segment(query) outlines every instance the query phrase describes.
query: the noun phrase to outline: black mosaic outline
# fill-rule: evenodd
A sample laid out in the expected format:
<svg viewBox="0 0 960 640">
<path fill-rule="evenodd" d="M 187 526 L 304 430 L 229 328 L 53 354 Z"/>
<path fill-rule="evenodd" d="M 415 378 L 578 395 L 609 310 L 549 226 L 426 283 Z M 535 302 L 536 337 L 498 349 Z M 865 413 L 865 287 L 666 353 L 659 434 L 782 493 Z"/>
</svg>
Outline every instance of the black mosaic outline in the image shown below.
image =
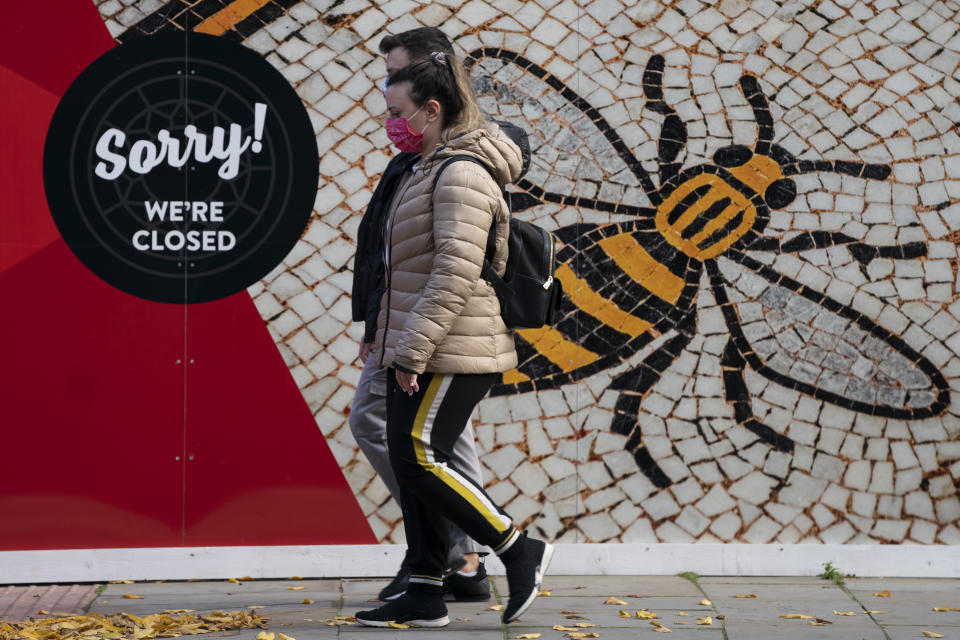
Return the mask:
<svg viewBox="0 0 960 640">
<path fill-rule="evenodd" d="M 722 311 L 733 341 L 739 353 L 753 370 L 772 381 L 805 394 L 860 413 L 888 418 L 914 420 L 941 415 L 949 405 L 950 388 L 943 376 L 933 363 L 910 347 L 902 338 L 881 327 L 861 313 L 761 263 L 738 251 L 731 251 L 725 256 L 753 271 L 774 285 L 784 287 L 813 302 L 822 308 L 853 321 L 863 330 L 884 342 L 897 351 L 929 377 L 932 383 L 938 390 L 937 399 L 928 407 L 902 409 L 881 405 L 873 405 L 841 396 L 789 377 L 765 365 L 763 361 L 753 350 L 741 329 L 736 311 L 725 290 L 726 283 L 716 264 L 712 261 L 706 265 L 711 281 L 711 288 Z"/>
<path fill-rule="evenodd" d="M 469 74 L 474 64 L 479 62 L 480 58 L 491 57 L 510 62 L 531 73 L 557 91 L 571 104 L 577 108 L 587 116 L 611 144 L 626 165 L 640 182 L 644 191 L 653 204 L 658 205 L 655 186 L 650 176 L 626 145 L 616 131 L 596 109 L 570 88 L 561 80 L 545 69 L 516 52 L 498 47 L 481 47 L 466 54 L 464 64 Z M 612 203 L 605 203 L 604 206 L 617 207 Z M 558 199 L 564 197 L 557 194 Z M 590 199 L 582 199 L 584 203 Z"/>
<path fill-rule="evenodd" d="M 875 257 L 914 258 L 926 255 L 926 244 L 918 242 L 892 246 L 873 246 L 836 232 L 808 232 L 785 240 L 761 235 L 769 222 L 771 203 L 779 210 L 796 198 L 796 186 L 789 176 L 816 171 L 883 180 L 892 173 L 889 165 L 827 160 L 799 160 L 782 147 L 773 143 L 774 125 L 769 103 L 756 77 L 743 74 L 738 83 L 752 110 L 757 126 L 757 139 L 752 148 L 730 144 L 716 152 L 713 163 L 704 163 L 681 171 L 675 161 L 686 141 L 686 126 L 663 97 L 664 56 L 653 55 L 643 73 L 643 88 L 648 107 L 665 116 L 658 143 L 659 188 L 653 189 L 653 181 L 613 128 L 587 102 L 549 72 L 515 52 L 495 47 L 483 47 L 470 52 L 465 61 L 468 70 L 484 56 L 514 63 L 547 83 L 589 117 L 640 181 L 651 203 L 659 207 L 679 186 L 698 174 L 712 173 L 751 202 L 757 214 L 752 228 L 722 253 L 774 282 L 780 282 L 816 303 L 849 318 L 917 364 L 939 390 L 937 400 L 927 408 L 903 410 L 852 400 L 791 379 L 765 367 L 749 346 L 723 285 L 715 257 L 702 262 L 691 259 L 683 276 L 686 282 L 680 301 L 647 332 L 615 351 L 616 359 L 607 354 L 590 365 L 563 374 L 550 362 L 552 375 L 516 385 L 496 385 L 490 395 L 503 395 L 559 386 L 594 374 L 602 362 L 620 363 L 656 337 L 676 328 L 679 333 L 644 360 L 642 364 L 618 376 L 608 388 L 620 391 L 611 430 L 629 436 L 627 447 L 647 477 L 660 489 L 672 484 L 643 445 L 637 416 L 642 398 L 668 367 L 692 337 L 682 329 L 696 324 L 695 297 L 704 263 L 731 335 L 722 361 L 726 399 L 732 404 L 737 421 L 779 451 L 792 452 L 793 440 L 755 419 L 742 372 L 747 364 L 770 379 L 817 398 L 864 413 L 886 417 L 914 419 L 941 414 L 949 404 L 949 388 L 935 365 L 861 314 L 776 272 L 742 253 L 747 250 L 794 252 L 845 244 L 864 270 Z M 555 235 L 567 244 L 558 254 L 558 261 L 573 266 L 578 276 L 585 279 L 598 294 L 604 289 L 579 266 L 587 254 L 582 248 L 584 243 L 594 250 L 599 237 L 625 232 L 624 224 L 598 225 L 577 224 L 558 230 Z M 632 231 L 640 241 L 652 228 L 656 210 L 551 193 L 526 180 L 517 185 L 536 200 L 637 215 Z M 779 164 L 785 177 L 771 182 L 763 195 L 737 180 L 727 168 L 741 165 L 759 153 Z M 518 350 L 524 363 L 543 357 L 518 337 Z M 677 274 L 681 271 L 660 247 L 650 254 Z M 628 300 L 605 296 L 624 310 L 631 308 Z"/>
<path fill-rule="evenodd" d="M 205 19 L 228 6 L 233 0 L 172 0 L 117 36 L 115 40 L 121 44 L 140 37 L 164 31 L 175 30 L 185 31 L 192 30 Z M 301 0 L 270 0 L 270 2 L 251 14 L 246 18 L 235 25 L 221 36 L 239 42 L 273 22 Z"/>
</svg>

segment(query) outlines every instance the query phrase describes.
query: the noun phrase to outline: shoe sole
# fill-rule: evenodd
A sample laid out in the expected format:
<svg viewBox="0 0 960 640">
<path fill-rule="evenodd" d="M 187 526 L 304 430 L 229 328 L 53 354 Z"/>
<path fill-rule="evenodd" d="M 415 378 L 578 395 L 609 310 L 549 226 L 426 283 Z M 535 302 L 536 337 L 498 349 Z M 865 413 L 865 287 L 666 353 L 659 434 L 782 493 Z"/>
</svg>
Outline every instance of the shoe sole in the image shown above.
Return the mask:
<svg viewBox="0 0 960 640">
<path fill-rule="evenodd" d="M 357 622 L 362 625 L 366 626 L 384 628 L 390 627 L 390 622 L 397 624 L 405 624 L 414 627 L 436 628 L 446 626 L 450 623 L 448 615 L 441 618 L 426 620 L 411 620 L 400 623 L 393 621 L 367 620 L 360 618 L 356 618 Z"/>
<path fill-rule="evenodd" d="M 539 565 L 535 573 L 535 586 L 530 595 L 517 611 L 513 615 L 510 619 L 504 619 L 503 622 L 507 624 L 516 620 L 527 610 L 541 591 L 543 578 L 552 559 L 553 551 L 553 545 L 545 542 L 545 548 Z"/>
</svg>

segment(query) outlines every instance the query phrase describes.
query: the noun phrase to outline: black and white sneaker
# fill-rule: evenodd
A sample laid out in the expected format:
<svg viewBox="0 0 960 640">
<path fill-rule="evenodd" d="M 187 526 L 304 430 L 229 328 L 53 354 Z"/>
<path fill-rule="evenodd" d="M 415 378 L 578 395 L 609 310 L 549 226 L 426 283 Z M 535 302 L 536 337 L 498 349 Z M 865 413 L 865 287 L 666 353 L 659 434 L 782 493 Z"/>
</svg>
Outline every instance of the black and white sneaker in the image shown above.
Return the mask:
<svg viewBox="0 0 960 640">
<path fill-rule="evenodd" d="M 381 601 L 390 601 L 399 597 L 405 593 L 407 589 L 411 572 L 410 568 L 402 564 L 399 571 L 390 583 L 379 592 L 378 597 Z"/>
<path fill-rule="evenodd" d="M 424 594 L 408 591 L 399 597 L 374 610 L 358 612 L 355 617 L 358 623 L 362 625 L 376 627 L 389 627 L 390 623 L 401 624 L 406 624 L 416 627 L 442 627 L 450 624 L 446 606 L 439 591 L 435 594 Z"/>
<path fill-rule="evenodd" d="M 524 544 L 519 554 L 511 554 L 511 561 L 505 561 L 509 591 L 509 598 L 502 617 L 503 623 L 509 623 L 520 617 L 529 607 L 541 591 L 543 577 L 552 558 L 553 546 L 548 543 L 522 535 L 514 544 Z"/>
<path fill-rule="evenodd" d="M 449 601 L 466 602 L 475 602 L 486 601 L 491 598 L 491 590 L 488 576 L 481 561 L 474 576 L 466 576 L 459 572 L 455 572 L 444 578 L 443 585 L 444 599 Z"/>
</svg>

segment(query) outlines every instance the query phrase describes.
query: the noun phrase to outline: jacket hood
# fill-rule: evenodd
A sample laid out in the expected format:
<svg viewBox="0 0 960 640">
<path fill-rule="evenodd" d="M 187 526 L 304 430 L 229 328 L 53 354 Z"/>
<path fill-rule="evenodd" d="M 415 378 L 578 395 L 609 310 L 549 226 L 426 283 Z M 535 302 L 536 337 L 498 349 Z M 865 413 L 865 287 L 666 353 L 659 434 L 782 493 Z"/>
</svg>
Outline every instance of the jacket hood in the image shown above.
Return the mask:
<svg viewBox="0 0 960 640">
<path fill-rule="evenodd" d="M 501 187 L 518 179 L 522 169 L 522 155 L 518 146 L 493 122 L 487 122 L 484 127 L 468 132 L 449 141 L 432 152 L 426 160 L 425 164 L 442 161 L 453 156 L 472 156 L 485 164 Z"/>
</svg>

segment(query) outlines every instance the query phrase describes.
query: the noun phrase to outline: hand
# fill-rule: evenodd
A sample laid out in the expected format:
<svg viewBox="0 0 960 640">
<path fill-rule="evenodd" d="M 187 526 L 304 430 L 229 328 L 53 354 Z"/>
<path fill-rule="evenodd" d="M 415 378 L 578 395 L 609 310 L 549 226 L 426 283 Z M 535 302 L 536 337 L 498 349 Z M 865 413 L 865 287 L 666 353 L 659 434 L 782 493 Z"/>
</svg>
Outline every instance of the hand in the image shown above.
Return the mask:
<svg viewBox="0 0 960 640">
<path fill-rule="evenodd" d="M 361 362 L 365 364 L 372 351 L 374 347 L 374 342 L 366 342 L 364 341 L 360 343 L 359 355 Z"/>
<path fill-rule="evenodd" d="M 417 383 L 417 373 L 407 373 L 399 370 L 395 370 L 395 375 L 397 382 L 401 389 L 409 395 L 413 395 L 414 393 L 419 391 L 419 387 Z"/>
</svg>

